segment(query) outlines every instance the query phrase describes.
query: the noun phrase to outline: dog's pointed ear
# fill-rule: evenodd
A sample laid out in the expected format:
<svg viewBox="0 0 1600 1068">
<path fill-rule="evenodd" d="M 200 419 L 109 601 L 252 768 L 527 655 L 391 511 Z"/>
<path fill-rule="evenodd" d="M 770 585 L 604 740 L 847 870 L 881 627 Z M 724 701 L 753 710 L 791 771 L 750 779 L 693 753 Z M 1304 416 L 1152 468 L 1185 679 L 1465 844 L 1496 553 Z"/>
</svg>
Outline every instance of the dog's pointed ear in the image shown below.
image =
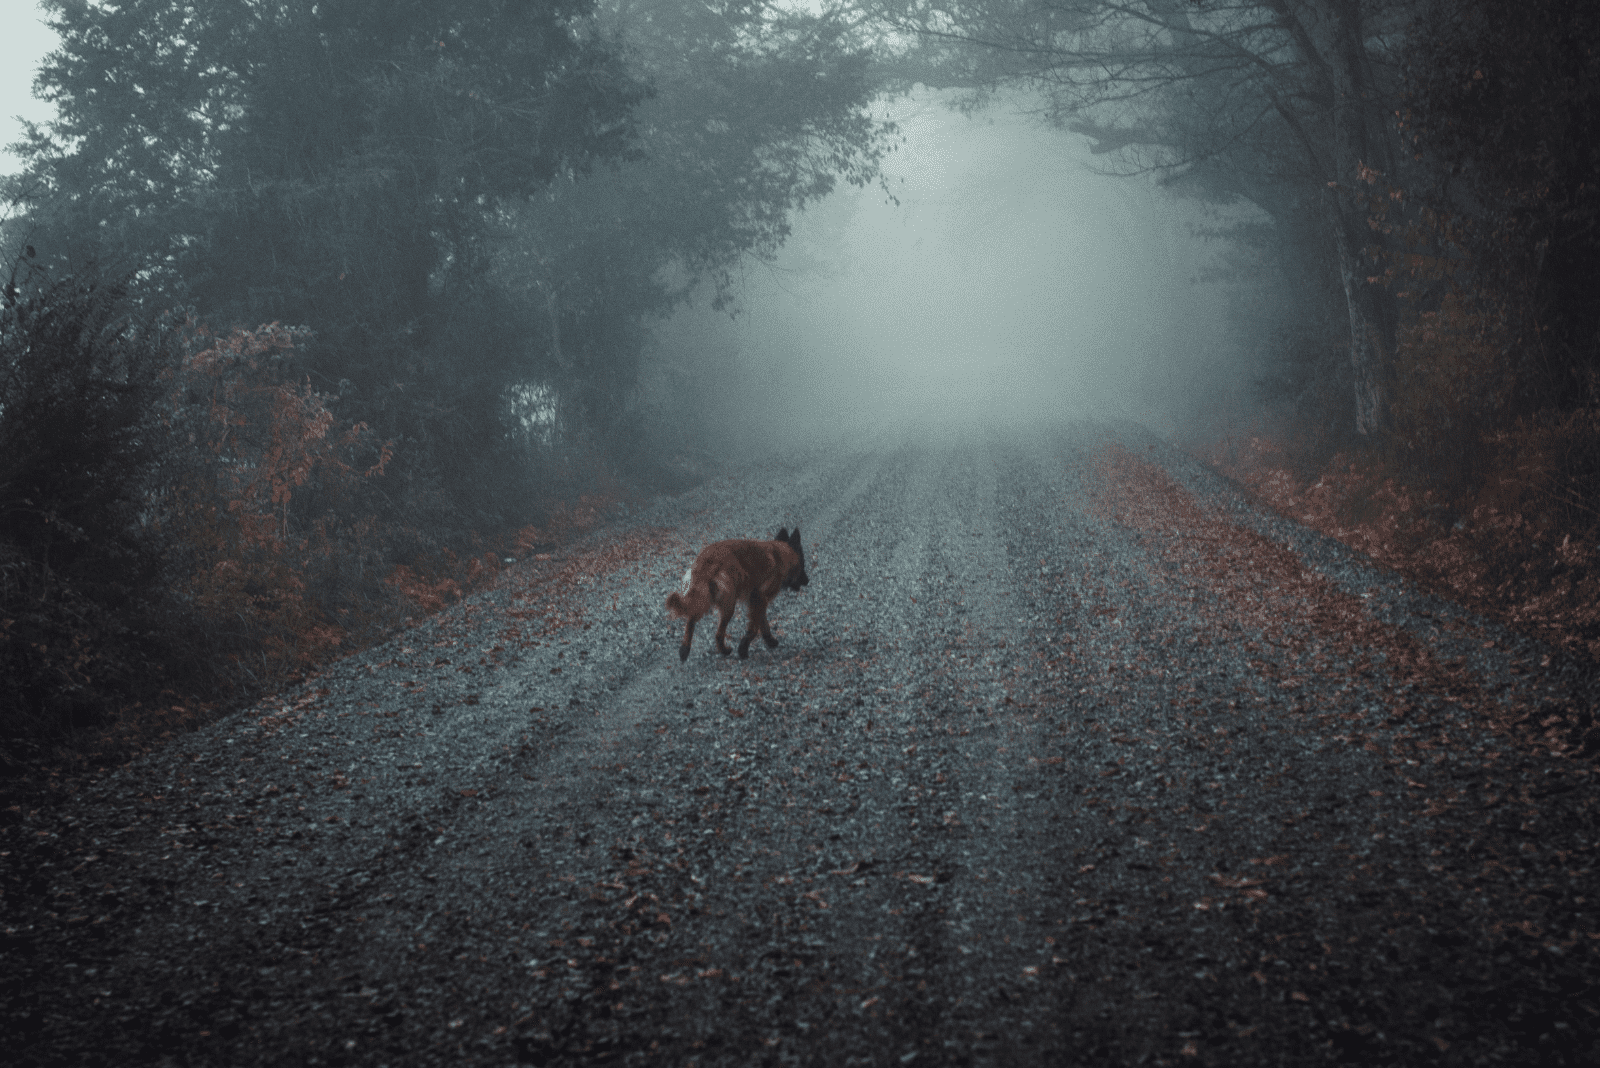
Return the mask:
<svg viewBox="0 0 1600 1068">
<path fill-rule="evenodd" d="M 800 544 L 800 531 L 797 526 L 790 534 L 789 543 L 798 550 Z"/>
<path fill-rule="evenodd" d="M 787 543 L 789 540 L 789 536 L 787 528 L 780 528 L 773 540 Z"/>
</svg>

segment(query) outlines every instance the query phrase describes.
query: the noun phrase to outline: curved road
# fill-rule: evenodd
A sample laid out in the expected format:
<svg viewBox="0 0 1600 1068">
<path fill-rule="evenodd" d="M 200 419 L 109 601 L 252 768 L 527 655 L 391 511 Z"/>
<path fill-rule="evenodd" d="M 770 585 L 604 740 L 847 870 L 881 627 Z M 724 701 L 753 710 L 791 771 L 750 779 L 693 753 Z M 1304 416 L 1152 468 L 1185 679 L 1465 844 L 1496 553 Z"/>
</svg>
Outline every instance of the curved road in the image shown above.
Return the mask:
<svg viewBox="0 0 1600 1068">
<path fill-rule="evenodd" d="M 618 522 L 554 560 L 520 563 L 497 589 L 85 789 L 65 808 L 12 814 L 4 838 L 7 1061 L 20 1064 L 1056 1064 L 1593 1063 L 1597 1052 L 1593 780 L 1583 696 L 1543 651 L 1415 590 L 1290 522 L 1254 513 L 1227 485 L 1134 428 L 1080 425 L 1062 430 L 901 440 L 758 465 Z M 686 665 L 662 602 L 702 543 L 800 525 L 812 584 L 770 610 L 781 645 L 742 661 L 714 656 L 705 629 Z"/>
</svg>

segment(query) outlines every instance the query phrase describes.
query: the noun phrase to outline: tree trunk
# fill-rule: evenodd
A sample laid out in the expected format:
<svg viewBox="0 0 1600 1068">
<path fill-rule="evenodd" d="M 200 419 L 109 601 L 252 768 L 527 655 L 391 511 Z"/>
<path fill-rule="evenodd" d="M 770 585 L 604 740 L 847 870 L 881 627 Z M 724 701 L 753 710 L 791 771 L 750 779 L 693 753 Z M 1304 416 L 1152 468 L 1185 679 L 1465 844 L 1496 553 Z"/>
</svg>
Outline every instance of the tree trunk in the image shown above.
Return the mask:
<svg viewBox="0 0 1600 1068">
<path fill-rule="evenodd" d="M 1367 53 L 1359 0 L 1282 0 L 1273 6 L 1300 31 L 1297 42 L 1312 63 L 1315 81 L 1326 100 L 1330 155 L 1324 158 L 1330 174 L 1325 189 L 1325 208 L 1333 235 L 1350 325 L 1349 348 L 1354 386 L 1356 427 L 1362 435 L 1384 434 L 1390 427 L 1389 383 L 1392 371 L 1396 317 L 1388 288 L 1367 279 L 1380 272 L 1365 254 L 1371 246 L 1384 244 L 1383 234 L 1366 226 L 1375 180 L 1391 170 L 1390 152 Z"/>
<path fill-rule="evenodd" d="M 1383 434 L 1390 429 L 1388 385 L 1393 353 L 1392 299 L 1385 288 L 1367 281 L 1369 269 L 1364 257 L 1359 232 L 1353 233 L 1352 221 L 1338 191 L 1330 189 L 1330 223 L 1334 229 L 1340 276 L 1347 306 L 1349 325 L 1349 350 L 1354 390 L 1356 430 L 1363 435 Z"/>
</svg>

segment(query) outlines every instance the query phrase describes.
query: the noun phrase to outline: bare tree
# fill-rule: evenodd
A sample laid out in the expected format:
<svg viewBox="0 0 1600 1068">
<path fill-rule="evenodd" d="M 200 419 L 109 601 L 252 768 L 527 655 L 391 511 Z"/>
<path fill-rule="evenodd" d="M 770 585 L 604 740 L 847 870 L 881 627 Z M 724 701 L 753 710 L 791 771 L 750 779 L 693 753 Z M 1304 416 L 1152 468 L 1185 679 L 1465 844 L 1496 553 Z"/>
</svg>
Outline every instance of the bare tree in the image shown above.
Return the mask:
<svg viewBox="0 0 1600 1068">
<path fill-rule="evenodd" d="M 1051 122 L 1094 139 L 1093 150 L 1122 172 L 1157 171 L 1170 179 L 1194 183 L 1216 198 L 1245 197 L 1274 216 L 1313 201 L 1324 220 L 1348 310 L 1356 428 L 1365 435 L 1385 431 L 1396 321 L 1393 297 L 1377 280 L 1386 234 L 1367 225 L 1380 177 L 1391 176 L 1398 156 L 1395 123 L 1399 81 L 1389 57 L 1415 5 L 1408 0 L 868 0 L 886 34 L 888 68 L 905 81 L 985 91 L 1005 84 L 1025 85 L 1042 93 Z"/>
</svg>

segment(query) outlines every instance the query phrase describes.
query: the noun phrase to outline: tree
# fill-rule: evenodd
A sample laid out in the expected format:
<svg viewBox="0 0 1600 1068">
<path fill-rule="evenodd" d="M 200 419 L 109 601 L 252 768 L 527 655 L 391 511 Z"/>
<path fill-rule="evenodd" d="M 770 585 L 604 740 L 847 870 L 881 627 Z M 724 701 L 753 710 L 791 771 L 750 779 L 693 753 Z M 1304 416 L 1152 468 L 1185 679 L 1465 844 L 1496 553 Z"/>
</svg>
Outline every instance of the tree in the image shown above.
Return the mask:
<svg viewBox="0 0 1600 1068">
<path fill-rule="evenodd" d="M 1414 194 L 1442 217 L 1436 229 L 1470 267 L 1476 286 L 1515 306 L 1511 312 L 1521 355 L 1519 412 L 1600 404 L 1600 205 L 1600 15 L 1589 7 L 1550 0 L 1478 0 L 1468 5 L 1431 3 L 1422 11 L 1405 47 L 1405 116 L 1410 150 L 1435 164 Z"/>
<path fill-rule="evenodd" d="M 30 203 L 33 241 L 55 269 L 84 256 L 143 265 L 143 291 L 159 302 L 185 301 L 218 325 L 276 320 L 311 325 L 319 339 L 300 358 L 319 388 L 340 394 L 345 414 L 405 442 L 400 461 L 425 482 L 450 469 L 458 509 L 491 509 L 503 422 L 503 392 L 517 375 L 499 320 L 459 314 L 497 308 L 485 278 L 490 260 L 483 243 L 501 209 L 602 161 L 623 159 L 636 149 L 631 111 L 647 94 L 590 21 L 590 0 L 472 0 L 440 6 L 415 0 L 224 0 L 200 6 L 168 0 L 119 0 L 98 4 L 51 0 L 63 46 L 41 69 L 37 87 L 59 109 L 56 121 L 30 129 L 22 148 L 38 192 Z"/>
<path fill-rule="evenodd" d="M 770 256 L 787 233 L 789 215 L 844 180 L 870 181 L 887 134 L 865 111 L 875 89 L 867 55 L 836 16 L 794 13 L 758 0 L 652 2 L 571 0 L 472 0 L 440 6 L 413 0 L 224 0 L 198 7 L 173 0 L 117 0 L 95 5 L 53 0 L 64 47 L 43 68 L 38 86 L 61 109 L 58 120 L 28 132 L 29 236 L 54 266 L 84 255 L 141 264 L 140 290 L 159 302 L 186 302 L 216 327 L 277 321 L 309 326 L 317 339 L 294 356 L 318 390 L 339 396 L 340 415 L 399 443 L 389 479 L 415 506 L 486 528 L 536 497 L 519 439 L 518 396 L 554 388 L 573 424 L 603 443 L 622 440 L 650 321 L 706 279 L 723 295 L 743 258 Z"/>
<path fill-rule="evenodd" d="M 166 454 L 156 412 L 165 377 L 177 363 L 177 332 L 170 320 L 129 316 L 125 281 L 89 273 L 51 280 L 25 255 L 8 277 L 0 313 L 0 735 L 69 728 L 121 689 L 148 681 L 142 660 L 149 655 L 159 602 L 160 556 L 143 532 L 144 491 L 149 476 Z"/>
<path fill-rule="evenodd" d="M 1379 178 L 1393 178 L 1398 145 L 1393 116 L 1399 86 L 1389 57 L 1409 5 L 1358 0 L 1132 0 L 1123 3 L 1100 0 L 884 0 L 871 6 L 886 24 L 918 42 L 900 52 L 900 74 L 934 84 L 981 88 L 1007 83 L 1024 83 L 1043 92 L 1052 121 L 1095 140 L 1094 151 L 1119 161 L 1128 170 L 1154 170 L 1215 198 L 1244 197 L 1276 217 L 1314 201 L 1336 262 L 1347 314 L 1356 428 L 1367 435 L 1385 430 L 1397 322 L 1392 295 L 1378 282 L 1387 237 L 1366 225 Z"/>
<path fill-rule="evenodd" d="M 757 0 L 610 0 L 599 9 L 599 24 L 625 49 L 629 70 L 655 90 L 634 112 L 641 132 L 634 159 L 561 182 L 505 210 L 496 254 L 497 277 L 542 317 L 546 357 L 529 378 L 555 391 L 571 416 L 609 442 L 629 441 L 634 389 L 650 322 L 705 287 L 718 307 L 729 307 L 741 264 L 771 259 L 788 235 L 792 214 L 830 193 L 840 180 L 859 186 L 874 181 L 895 132 L 872 118 L 868 108 L 878 88 L 869 53 L 836 14 L 797 14 Z"/>
</svg>

